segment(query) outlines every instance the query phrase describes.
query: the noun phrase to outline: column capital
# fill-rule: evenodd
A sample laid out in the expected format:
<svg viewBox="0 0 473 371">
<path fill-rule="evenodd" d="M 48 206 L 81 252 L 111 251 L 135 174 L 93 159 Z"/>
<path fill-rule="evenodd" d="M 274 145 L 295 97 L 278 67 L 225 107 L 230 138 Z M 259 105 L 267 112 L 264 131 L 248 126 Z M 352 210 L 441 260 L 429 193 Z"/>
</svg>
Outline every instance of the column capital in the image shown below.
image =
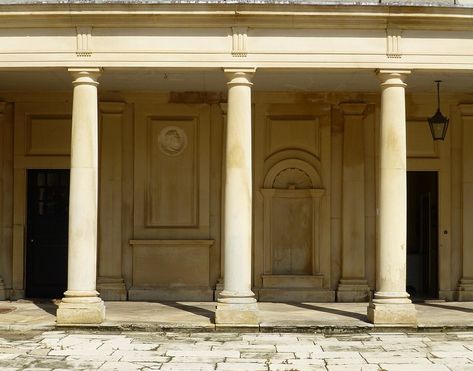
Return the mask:
<svg viewBox="0 0 473 371">
<path fill-rule="evenodd" d="M 367 105 L 366 103 L 358 102 L 344 102 L 339 104 L 339 106 L 345 116 L 362 116 L 364 113 L 366 109 Z"/>
<path fill-rule="evenodd" d="M 73 80 L 73 85 L 98 85 L 98 81 L 97 81 L 101 74 L 102 68 L 69 68 L 67 71 L 71 73 Z"/>
<path fill-rule="evenodd" d="M 253 76 L 256 71 L 256 68 L 224 68 L 223 70 L 228 80 L 227 84 L 229 87 L 237 85 L 252 86 L 251 80 Z"/>
<path fill-rule="evenodd" d="M 407 77 L 411 72 L 410 70 L 405 70 L 399 69 L 399 70 L 377 69 L 376 73 L 381 82 L 381 86 L 395 86 L 404 87 L 406 86 L 405 81 Z"/>
</svg>

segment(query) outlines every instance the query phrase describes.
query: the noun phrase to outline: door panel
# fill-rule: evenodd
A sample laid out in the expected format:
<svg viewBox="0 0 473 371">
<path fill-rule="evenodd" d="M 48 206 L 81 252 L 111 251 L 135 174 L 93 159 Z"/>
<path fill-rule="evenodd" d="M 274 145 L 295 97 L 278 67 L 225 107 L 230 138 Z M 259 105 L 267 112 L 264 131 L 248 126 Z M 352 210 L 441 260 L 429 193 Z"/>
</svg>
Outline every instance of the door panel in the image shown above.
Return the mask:
<svg viewBox="0 0 473 371">
<path fill-rule="evenodd" d="M 407 267 L 407 290 L 413 297 L 418 299 L 425 298 L 435 298 L 438 294 L 438 176 L 437 172 L 408 172 L 407 180 L 408 194 L 408 202 Z"/>
<path fill-rule="evenodd" d="M 62 297 L 67 285 L 67 261 L 68 227 L 69 177 L 69 170 L 28 170 L 28 191 L 26 265 L 26 297 Z"/>
</svg>

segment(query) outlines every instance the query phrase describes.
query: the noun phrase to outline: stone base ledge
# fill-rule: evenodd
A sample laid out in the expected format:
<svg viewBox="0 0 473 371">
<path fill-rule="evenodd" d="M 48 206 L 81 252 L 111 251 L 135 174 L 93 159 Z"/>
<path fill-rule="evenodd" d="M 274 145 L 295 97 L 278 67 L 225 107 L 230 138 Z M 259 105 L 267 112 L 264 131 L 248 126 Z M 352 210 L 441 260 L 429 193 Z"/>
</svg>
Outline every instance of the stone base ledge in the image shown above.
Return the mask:
<svg viewBox="0 0 473 371">
<path fill-rule="evenodd" d="M 323 290 L 323 283 L 324 275 L 262 275 L 263 287 L 268 289 L 279 288 L 305 288 L 313 290 Z"/>
<path fill-rule="evenodd" d="M 218 302 L 215 314 L 215 323 L 218 325 L 235 325 L 252 326 L 259 324 L 258 309 L 257 303 L 238 304 L 222 303 Z"/>
<path fill-rule="evenodd" d="M 462 278 L 459 285 L 458 290 L 458 301 L 473 301 L 473 279 L 471 278 Z"/>
<path fill-rule="evenodd" d="M 0 278 L 0 300 L 6 300 L 7 296 L 7 293 L 5 287 L 4 282 L 2 278 Z"/>
<path fill-rule="evenodd" d="M 188 287 L 152 287 L 146 288 L 132 287 L 128 292 L 128 300 L 133 301 L 206 301 L 212 301 L 214 297 L 214 291 L 208 287 Z"/>
<path fill-rule="evenodd" d="M 473 290 L 459 290 L 458 293 L 458 301 L 462 302 L 465 301 L 473 301 Z"/>
<path fill-rule="evenodd" d="M 122 278 L 117 278 L 99 277 L 97 281 L 97 291 L 100 292 L 100 296 L 103 300 L 110 301 L 127 301 L 127 292 L 126 287 L 124 282 Z"/>
<path fill-rule="evenodd" d="M 299 288 L 261 288 L 258 292 L 258 300 L 264 302 L 335 302 L 335 292 L 330 290 L 303 289 Z"/>
<path fill-rule="evenodd" d="M 98 297 L 96 301 L 89 301 L 71 300 L 65 299 L 60 303 L 56 313 L 58 325 L 82 325 L 99 324 L 103 322 L 105 318 L 105 307 L 104 302 L 100 299 Z"/>
<path fill-rule="evenodd" d="M 372 323 L 376 326 L 392 326 L 415 327 L 417 326 L 417 315 L 415 307 L 413 303 L 407 304 L 376 303 L 371 302 L 368 307 L 367 313 L 368 321 Z"/>
<path fill-rule="evenodd" d="M 219 280 L 216 285 L 214 292 L 214 301 L 218 301 L 217 300 L 220 294 L 224 289 L 224 285 L 223 280 Z"/>
<path fill-rule="evenodd" d="M 450 301 L 455 301 L 457 300 L 458 292 L 454 290 L 440 290 L 438 294 L 438 298 L 441 300 Z"/>
<path fill-rule="evenodd" d="M 13 288 L 14 289 L 9 290 L 9 300 L 15 300 L 24 299 L 25 297 L 25 290 L 21 289 L 17 289 Z"/>
<path fill-rule="evenodd" d="M 342 279 L 338 287 L 337 292 L 337 302 L 369 302 L 371 295 L 371 291 L 366 281 L 364 280 L 356 280 Z"/>
</svg>

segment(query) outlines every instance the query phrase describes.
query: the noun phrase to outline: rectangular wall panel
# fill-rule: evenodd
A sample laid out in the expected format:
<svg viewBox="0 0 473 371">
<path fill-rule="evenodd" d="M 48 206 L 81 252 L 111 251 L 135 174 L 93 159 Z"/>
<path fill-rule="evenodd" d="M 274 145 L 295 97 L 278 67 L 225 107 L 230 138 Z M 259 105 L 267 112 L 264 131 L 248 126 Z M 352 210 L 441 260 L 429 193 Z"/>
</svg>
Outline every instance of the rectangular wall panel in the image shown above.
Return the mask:
<svg viewBox="0 0 473 371">
<path fill-rule="evenodd" d="M 407 138 L 407 157 L 437 158 L 439 158 L 438 145 L 437 141 L 433 141 L 432 138 L 427 120 L 408 120 L 406 124 Z"/>
<path fill-rule="evenodd" d="M 266 155 L 268 156 L 278 151 L 286 149 L 301 149 L 320 157 L 320 144 L 319 121 L 318 117 L 292 116 L 285 117 L 283 116 L 280 117 L 269 117 L 267 121 L 266 130 Z"/>
<path fill-rule="evenodd" d="M 158 117 L 149 118 L 147 129 L 148 142 L 147 147 L 147 169 L 148 179 L 147 183 L 146 222 L 146 227 L 195 227 L 198 223 L 198 210 L 197 205 L 198 191 L 197 182 L 198 166 L 196 152 L 197 147 L 196 138 L 196 132 L 197 118 L 193 117 L 174 118 Z"/>
<path fill-rule="evenodd" d="M 55 115 L 29 115 L 27 119 L 26 136 L 26 155 L 43 155 L 47 154 L 54 155 L 70 155 L 71 133 L 71 116 Z"/>
</svg>

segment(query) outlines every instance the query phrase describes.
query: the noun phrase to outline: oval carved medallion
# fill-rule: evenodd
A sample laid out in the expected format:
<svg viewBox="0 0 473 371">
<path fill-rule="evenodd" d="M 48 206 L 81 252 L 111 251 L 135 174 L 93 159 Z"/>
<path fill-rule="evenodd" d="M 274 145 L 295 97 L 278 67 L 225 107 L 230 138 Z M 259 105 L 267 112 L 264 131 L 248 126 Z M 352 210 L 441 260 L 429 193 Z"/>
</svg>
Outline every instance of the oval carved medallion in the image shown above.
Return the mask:
<svg viewBox="0 0 473 371">
<path fill-rule="evenodd" d="M 183 152 L 187 145 L 187 136 L 185 132 L 180 128 L 176 126 L 169 126 L 162 129 L 159 135 L 158 141 L 160 150 L 165 154 L 169 156 L 177 156 Z"/>
</svg>

